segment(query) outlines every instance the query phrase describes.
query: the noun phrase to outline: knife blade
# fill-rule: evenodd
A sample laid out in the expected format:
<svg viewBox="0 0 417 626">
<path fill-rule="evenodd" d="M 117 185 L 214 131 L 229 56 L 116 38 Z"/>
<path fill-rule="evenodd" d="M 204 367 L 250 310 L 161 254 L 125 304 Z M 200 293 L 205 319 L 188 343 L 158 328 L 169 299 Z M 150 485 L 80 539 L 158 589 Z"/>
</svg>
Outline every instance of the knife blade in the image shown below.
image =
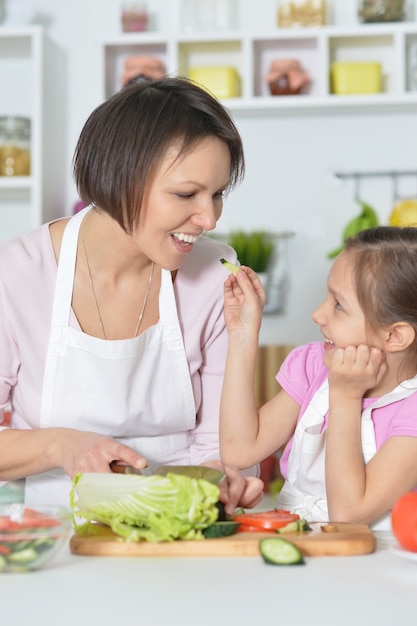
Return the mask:
<svg viewBox="0 0 417 626">
<path fill-rule="evenodd" d="M 142 469 L 116 461 L 112 461 L 110 464 L 111 471 L 115 473 L 143 475 L 143 476 L 156 475 L 166 476 L 169 473 L 173 473 L 188 476 L 189 478 L 200 479 L 204 479 L 216 485 L 217 485 L 225 478 L 225 474 L 219 470 L 212 468 L 202 466 L 184 465 L 162 465 L 155 468 L 146 467 Z"/>
</svg>

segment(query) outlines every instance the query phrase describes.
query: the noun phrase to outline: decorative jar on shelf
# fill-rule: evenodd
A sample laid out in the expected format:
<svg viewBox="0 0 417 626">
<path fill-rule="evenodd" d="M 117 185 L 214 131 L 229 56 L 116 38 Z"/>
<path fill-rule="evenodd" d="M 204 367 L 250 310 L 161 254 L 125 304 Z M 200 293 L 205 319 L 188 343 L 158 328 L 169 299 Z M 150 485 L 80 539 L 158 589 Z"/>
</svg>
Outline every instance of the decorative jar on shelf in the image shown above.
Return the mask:
<svg viewBox="0 0 417 626">
<path fill-rule="evenodd" d="M 30 119 L 25 117 L 13 116 L 2 116 L 0 119 L 0 176 L 26 176 L 30 175 Z"/>
<path fill-rule="evenodd" d="M 358 7 L 358 18 L 364 23 L 397 22 L 404 21 L 408 19 L 409 9 L 407 0 L 359 0 Z"/>
<path fill-rule="evenodd" d="M 328 2 L 325 0 L 280 0 L 278 7 L 277 20 L 278 26 L 282 28 L 297 27 L 317 27 L 326 25 L 328 22 Z"/>
<path fill-rule="evenodd" d="M 298 60 L 294 59 L 278 59 L 272 61 L 268 72 L 264 80 L 269 86 L 270 93 L 275 96 L 284 95 L 296 95 L 307 92 L 310 82 L 310 76 L 303 68 Z"/>
</svg>

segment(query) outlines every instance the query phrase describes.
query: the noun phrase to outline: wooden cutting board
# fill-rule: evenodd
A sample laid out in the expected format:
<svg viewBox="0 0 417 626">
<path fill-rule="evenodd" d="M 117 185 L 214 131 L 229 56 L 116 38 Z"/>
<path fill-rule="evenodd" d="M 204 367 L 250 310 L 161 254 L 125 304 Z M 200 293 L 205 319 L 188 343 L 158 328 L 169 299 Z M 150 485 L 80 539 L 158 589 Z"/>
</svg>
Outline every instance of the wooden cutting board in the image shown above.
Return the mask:
<svg viewBox="0 0 417 626">
<path fill-rule="evenodd" d="M 73 554 L 97 556 L 160 556 L 164 557 L 173 556 L 234 556 L 259 556 L 259 540 L 264 537 L 279 536 L 272 533 L 259 533 L 243 532 L 224 538 L 189 541 L 181 540 L 160 543 L 140 542 L 129 543 L 119 539 L 107 528 L 100 528 L 99 534 L 92 536 L 72 535 L 70 542 L 70 549 Z M 376 545 L 375 537 L 367 525 L 337 523 L 333 524 L 313 523 L 309 532 L 303 533 L 285 533 L 284 537 L 296 545 L 305 556 L 326 556 L 335 555 L 344 556 L 366 554 L 374 552 Z"/>
</svg>

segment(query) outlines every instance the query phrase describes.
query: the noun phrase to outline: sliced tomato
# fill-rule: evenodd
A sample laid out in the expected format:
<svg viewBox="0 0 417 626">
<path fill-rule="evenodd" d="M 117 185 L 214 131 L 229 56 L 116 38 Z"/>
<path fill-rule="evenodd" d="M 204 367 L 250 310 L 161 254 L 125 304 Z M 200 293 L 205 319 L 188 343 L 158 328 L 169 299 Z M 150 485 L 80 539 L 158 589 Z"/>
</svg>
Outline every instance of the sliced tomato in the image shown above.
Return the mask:
<svg viewBox="0 0 417 626">
<path fill-rule="evenodd" d="M 59 526 L 60 524 L 59 520 L 52 517 L 49 517 L 42 513 L 29 509 L 25 509 L 22 516 L 15 520 L 5 516 L 0 516 L 0 532 L 9 532 L 23 530 L 35 529 Z"/>
<path fill-rule="evenodd" d="M 285 526 L 289 523 L 300 519 L 299 514 L 294 514 L 287 510 L 281 509 L 275 509 L 270 511 L 260 512 L 254 512 L 235 515 L 233 519 L 241 524 L 239 531 L 244 530 L 247 526 L 246 530 L 268 531 L 272 531 Z"/>
<path fill-rule="evenodd" d="M 275 529 L 269 530 L 264 529 L 260 528 L 257 526 L 248 525 L 240 523 L 239 528 L 238 526 L 237 532 L 258 532 L 256 533 L 263 532 L 275 532 Z"/>
</svg>

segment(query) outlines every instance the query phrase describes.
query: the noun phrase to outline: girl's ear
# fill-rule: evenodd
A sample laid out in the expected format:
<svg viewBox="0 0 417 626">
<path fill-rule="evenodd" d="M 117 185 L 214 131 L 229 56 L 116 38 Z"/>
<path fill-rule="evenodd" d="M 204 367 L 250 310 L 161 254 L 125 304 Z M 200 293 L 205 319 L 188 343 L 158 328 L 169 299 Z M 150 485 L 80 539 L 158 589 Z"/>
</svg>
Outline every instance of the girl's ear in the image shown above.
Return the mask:
<svg viewBox="0 0 417 626">
<path fill-rule="evenodd" d="M 396 352 L 401 351 L 409 347 L 414 342 L 416 335 L 415 329 L 409 324 L 405 322 L 398 322 L 389 327 L 387 336 L 385 340 L 386 350 L 390 352 Z"/>
</svg>

